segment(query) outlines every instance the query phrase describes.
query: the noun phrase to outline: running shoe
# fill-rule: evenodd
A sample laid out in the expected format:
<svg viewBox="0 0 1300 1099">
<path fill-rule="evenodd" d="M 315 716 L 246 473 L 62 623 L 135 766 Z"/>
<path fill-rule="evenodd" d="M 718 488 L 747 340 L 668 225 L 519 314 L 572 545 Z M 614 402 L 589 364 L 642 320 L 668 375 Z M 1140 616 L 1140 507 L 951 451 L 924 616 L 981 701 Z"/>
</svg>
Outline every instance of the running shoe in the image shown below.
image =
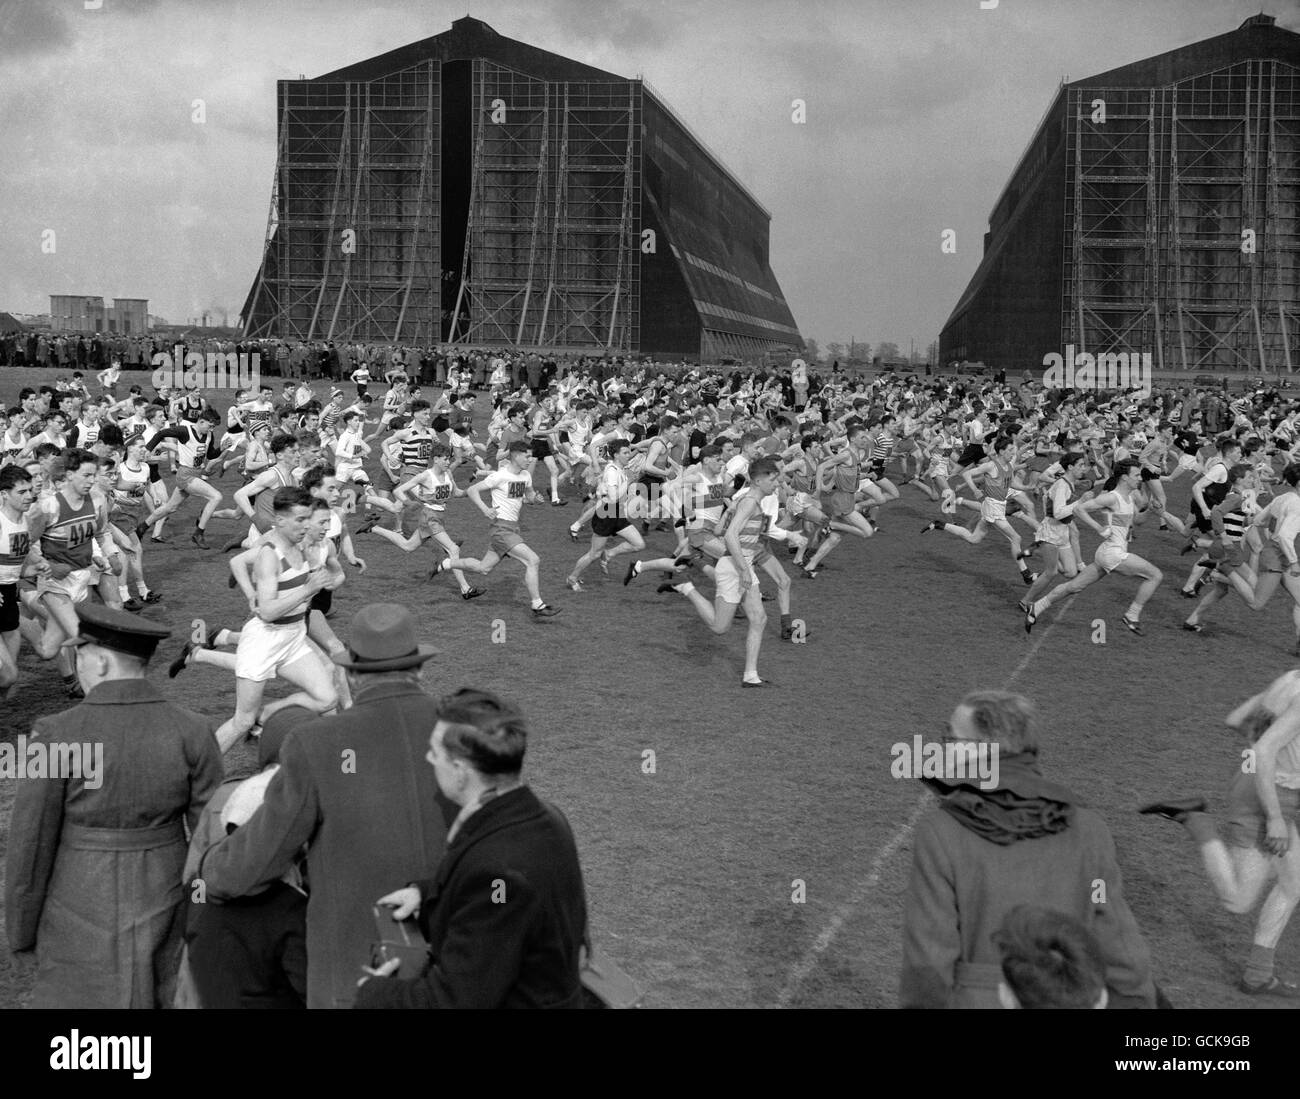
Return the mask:
<svg viewBox="0 0 1300 1099">
<path fill-rule="evenodd" d="M 559 609 L 543 604 L 544 605 L 532 609 L 532 613 L 535 618 L 543 618 L 552 617 L 560 613 Z"/>
<path fill-rule="evenodd" d="M 1137 811 L 1141 815 L 1152 815 L 1161 817 L 1181 824 L 1191 812 L 1205 812 L 1207 807 L 1206 800 L 1197 798 L 1189 798 L 1148 804 Z"/>
<path fill-rule="evenodd" d="M 586 591 L 585 587 L 579 579 L 570 576 L 565 579 L 566 586 L 569 590 L 580 593 Z"/>
<path fill-rule="evenodd" d="M 210 548 L 204 536 L 203 530 L 196 528 L 191 537 L 191 541 L 199 548 L 205 550 Z"/>
<path fill-rule="evenodd" d="M 1024 623 L 1024 627 L 1027 634 L 1031 633 L 1033 627 L 1037 620 L 1037 616 L 1032 606 L 1025 614 Z"/>
<path fill-rule="evenodd" d="M 467 601 L 486 594 L 486 590 L 478 587 L 472 587 L 461 593 L 462 599 Z"/>
<path fill-rule="evenodd" d="M 819 570 L 817 569 L 810 569 L 805 567 L 800 570 L 803 578 L 812 580 L 817 578 Z"/>
<path fill-rule="evenodd" d="M 163 598 L 161 594 L 155 590 L 151 590 L 147 595 L 143 597 L 143 602 L 150 605 L 162 602 Z"/>
<path fill-rule="evenodd" d="M 1243 976 L 1238 986 L 1243 993 L 1254 996 L 1259 995 L 1266 995 L 1292 999 L 1300 998 L 1300 986 L 1293 982 L 1283 980 L 1274 975 L 1268 981 L 1258 984 L 1247 982 Z"/>
<path fill-rule="evenodd" d="M 606 552 L 602 550 L 599 560 L 600 569 L 605 576 L 609 576 L 609 560 Z"/>
<path fill-rule="evenodd" d="M 551 502 L 552 507 L 562 507 L 567 506 L 568 501 L 564 499 L 556 499 Z"/>
<path fill-rule="evenodd" d="M 1196 633 L 1203 633 L 1205 628 L 1203 624 L 1199 623 L 1191 623 L 1186 621 L 1182 623 L 1181 628 L 1186 631 Z"/>
<path fill-rule="evenodd" d="M 379 523 L 379 519 L 373 517 L 365 520 L 358 529 L 354 532 L 355 536 L 367 534 Z"/>
<path fill-rule="evenodd" d="M 1139 621 L 1129 619 L 1126 615 L 1121 617 L 1121 622 L 1133 633 L 1137 635 L 1142 636 L 1144 632 Z"/>
<path fill-rule="evenodd" d="M 123 601 L 123 609 L 132 613 L 138 613 L 144 609 L 145 604 L 139 599 L 133 597 Z"/>
<path fill-rule="evenodd" d="M 663 594 L 671 592 L 677 593 L 684 587 L 687 581 L 667 581 L 658 585 L 657 594 Z"/>
<path fill-rule="evenodd" d="M 634 578 L 638 576 L 640 572 L 640 561 L 632 561 L 629 565 L 623 580 L 624 586 L 628 586 Z"/>
<path fill-rule="evenodd" d="M 775 686 L 770 680 L 760 679 L 755 682 L 742 679 L 742 688 L 763 688 Z"/>
<path fill-rule="evenodd" d="M 189 657 L 194 648 L 193 642 L 186 642 L 177 658 L 172 661 L 168 668 L 168 677 L 173 679 L 188 666 Z"/>
</svg>

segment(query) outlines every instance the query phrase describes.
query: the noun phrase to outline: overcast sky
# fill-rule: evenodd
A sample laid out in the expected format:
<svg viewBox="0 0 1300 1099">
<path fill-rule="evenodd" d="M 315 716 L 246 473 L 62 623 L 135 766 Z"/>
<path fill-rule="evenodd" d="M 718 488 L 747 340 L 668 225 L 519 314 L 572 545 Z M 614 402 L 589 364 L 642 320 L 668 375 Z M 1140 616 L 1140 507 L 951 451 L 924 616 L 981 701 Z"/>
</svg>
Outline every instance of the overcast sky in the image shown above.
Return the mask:
<svg viewBox="0 0 1300 1099">
<path fill-rule="evenodd" d="M 502 34 L 625 76 L 644 75 L 772 213 L 771 262 L 802 332 L 822 343 L 857 339 L 923 345 L 934 339 L 977 264 L 990 209 L 1063 78 L 1078 79 L 1234 28 L 1260 9 L 1258 0 L 1000 0 L 991 11 L 970 0 L 518 0 L 474 5 L 468 12 Z M 151 311 L 178 323 L 207 309 L 228 308 L 232 323 L 259 265 L 276 152 L 276 79 L 313 76 L 445 30 L 467 11 L 461 3 L 401 0 L 370 6 L 350 0 L 97 0 L 6 0 L 0 2 L 0 310 L 45 313 L 51 292 L 149 298 Z M 1300 0 L 1269 0 L 1264 9 L 1290 29 L 1300 30 Z M 956 255 L 940 254 L 942 230 L 957 231 Z M 795 97 L 807 102 L 806 124 L 790 121 Z M 204 99 L 206 122 L 192 122 L 194 99 Z M 42 253 L 43 232 L 53 229 L 55 252 Z"/>
</svg>

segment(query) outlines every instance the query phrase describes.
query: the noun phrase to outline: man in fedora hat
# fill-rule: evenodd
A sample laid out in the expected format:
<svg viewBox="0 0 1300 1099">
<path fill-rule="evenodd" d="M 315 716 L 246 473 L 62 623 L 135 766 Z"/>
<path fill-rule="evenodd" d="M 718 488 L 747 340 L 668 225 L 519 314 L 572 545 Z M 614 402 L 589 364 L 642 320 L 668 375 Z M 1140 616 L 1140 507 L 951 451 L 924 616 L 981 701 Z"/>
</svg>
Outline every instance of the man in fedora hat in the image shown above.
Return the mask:
<svg viewBox="0 0 1300 1099">
<path fill-rule="evenodd" d="M 417 642 L 415 620 L 406 608 L 393 604 L 371 604 L 357 612 L 348 631 L 348 650 L 333 657 L 347 672 L 354 705 L 346 711 L 304 723 L 282 744 L 279 770 L 269 785 L 262 805 L 245 825 L 209 850 L 198 869 L 210 901 L 243 896 L 281 878 L 306 843 L 310 895 L 307 912 L 308 1008 L 351 1006 L 359 967 L 367 960 L 374 933 L 373 899 L 392 889 L 392 883 L 420 879 L 442 856 L 447 824 L 457 810 L 441 796 L 433 771 L 424 763 L 429 733 L 436 721 L 438 704 L 419 687 L 419 667 L 437 651 Z"/>
<path fill-rule="evenodd" d="M 27 775 L 20 775 L 9 833 L 5 901 L 8 944 L 18 954 L 34 951 L 37 971 L 31 1006 L 42 1008 L 150 1008 L 170 1006 L 181 949 L 182 872 L 186 855 L 185 823 L 192 832 L 223 774 L 211 720 L 169 703 L 144 676 L 157 643 L 170 635 L 166 627 L 118 609 L 86 603 L 76 605 L 75 667 L 86 698 L 74 708 L 36 721 L 26 744 Z"/>
</svg>

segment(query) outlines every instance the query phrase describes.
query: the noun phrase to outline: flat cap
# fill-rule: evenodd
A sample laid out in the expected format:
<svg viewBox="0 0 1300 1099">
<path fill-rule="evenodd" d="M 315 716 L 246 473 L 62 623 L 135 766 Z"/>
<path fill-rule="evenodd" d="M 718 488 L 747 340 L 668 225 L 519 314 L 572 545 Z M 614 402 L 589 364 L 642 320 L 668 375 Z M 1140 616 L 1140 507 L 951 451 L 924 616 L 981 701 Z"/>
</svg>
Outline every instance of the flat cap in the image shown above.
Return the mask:
<svg viewBox="0 0 1300 1099">
<path fill-rule="evenodd" d="M 75 605 L 74 609 L 80 622 L 79 636 L 72 641 L 72 645 L 93 644 L 112 649 L 146 660 L 150 658 L 161 641 L 171 636 L 171 631 L 165 626 L 122 610 L 87 602 Z"/>
</svg>

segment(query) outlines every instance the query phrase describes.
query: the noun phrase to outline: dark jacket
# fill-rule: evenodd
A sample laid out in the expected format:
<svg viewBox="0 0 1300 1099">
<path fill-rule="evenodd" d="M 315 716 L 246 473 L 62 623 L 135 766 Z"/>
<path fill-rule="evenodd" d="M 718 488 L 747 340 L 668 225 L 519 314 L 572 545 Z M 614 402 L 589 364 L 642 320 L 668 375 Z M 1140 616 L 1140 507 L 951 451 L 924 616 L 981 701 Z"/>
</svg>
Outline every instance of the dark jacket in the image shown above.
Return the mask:
<svg viewBox="0 0 1300 1099">
<path fill-rule="evenodd" d="M 524 786 L 494 798 L 468 818 L 447 851 L 432 880 L 418 883 L 422 899 L 419 921 L 430 948 L 430 965 L 421 977 L 408 980 L 376 978 L 366 982 L 357 995 L 358 1008 L 574 1008 L 583 1006 L 578 961 L 587 918 L 579 859 L 572 833 L 564 816 Z"/>
<path fill-rule="evenodd" d="M 352 709 L 302 724 L 286 740 L 280 752 L 280 769 L 269 785 L 264 802 L 247 823 L 209 850 L 198 869 L 210 900 L 244 896 L 279 879 L 289 869 L 303 844 L 308 844 L 307 867 L 309 898 L 307 913 L 308 1007 L 349 1007 L 375 936 L 373 905 L 379 897 L 427 872 L 442 854 L 451 806 L 439 793 L 433 769 L 425 760 L 437 702 L 413 685 L 385 681 L 356 691 Z"/>
</svg>

